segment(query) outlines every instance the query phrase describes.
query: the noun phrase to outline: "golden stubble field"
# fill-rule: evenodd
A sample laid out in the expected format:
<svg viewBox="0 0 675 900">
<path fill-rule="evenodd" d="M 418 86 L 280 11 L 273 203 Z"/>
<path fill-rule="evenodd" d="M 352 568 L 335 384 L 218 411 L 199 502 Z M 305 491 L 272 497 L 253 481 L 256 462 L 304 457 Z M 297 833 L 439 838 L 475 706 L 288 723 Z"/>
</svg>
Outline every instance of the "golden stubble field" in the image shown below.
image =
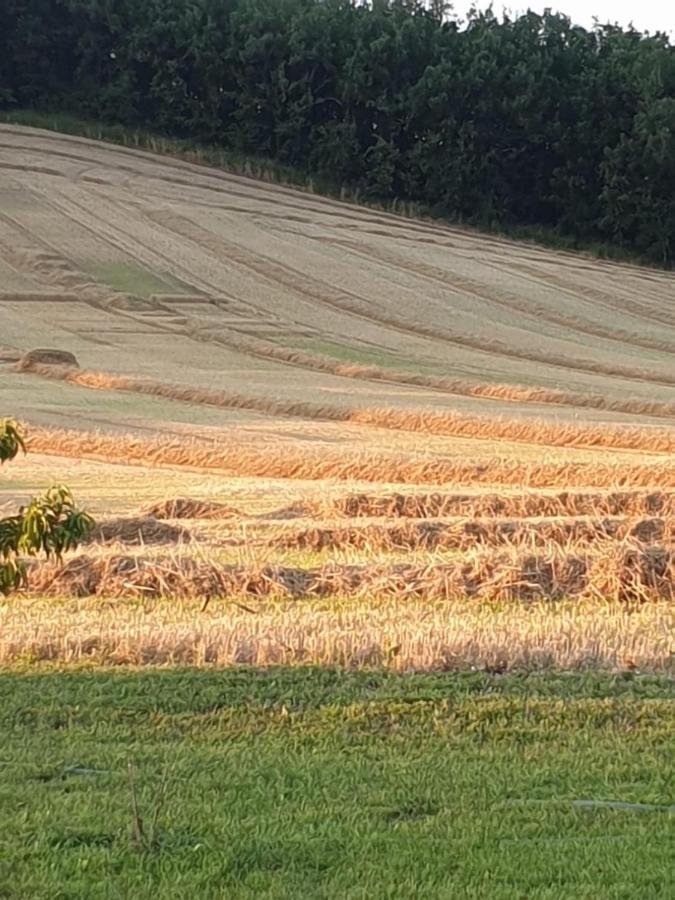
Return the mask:
<svg viewBox="0 0 675 900">
<path fill-rule="evenodd" d="M 671 274 L 594 261 L 359 208 L 161 157 L 23 128 L 0 126 L 0 415 L 18 415 L 28 431 L 30 454 L 2 469 L 0 508 L 12 508 L 54 481 L 67 483 L 99 522 L 94 538 L 61 566 L 42 562 L 31 569 L 30 590 L 0 605 L 0 664 L 32 659 L 126 663 L 384 665 L 399 669 L 590 668 L 673 671 L 675 484 L 675 282 Z M 79 365 L 63 366 L 20 360 L 35 347 L 69 351 Z"/>
</svg>

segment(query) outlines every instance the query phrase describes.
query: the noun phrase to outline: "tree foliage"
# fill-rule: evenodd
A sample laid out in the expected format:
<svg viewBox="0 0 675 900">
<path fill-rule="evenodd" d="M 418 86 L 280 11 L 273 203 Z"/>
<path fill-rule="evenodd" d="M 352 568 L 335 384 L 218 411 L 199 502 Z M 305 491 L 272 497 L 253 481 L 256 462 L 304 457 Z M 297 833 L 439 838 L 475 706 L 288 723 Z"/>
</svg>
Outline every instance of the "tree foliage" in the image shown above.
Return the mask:
<svg viewBox="0 0 675 900">
<path fill-rule="evenodd" d="M 370 197 L 413 200 L 448 216 L 475 224 L 543 226 L 580 240 L 612 242 L 661 264 L 671 265 L 675 252 L 675 50 L 665 35 L 651 35 L 607 25 L 585 30 L 560 14 L 530 12 L 514 17 L 472 12 L 464 26 L 450 16 L 441 0 L 170 0 L 4 0 L 0 16 L 0 105 L 61 107 L 106 120 L 215 143 L 326 175 Z"/>
<path fill-rule="evenodd" d="M 30 504 L 15 515 L 0 519 L 0 593 L 5 595 L 22 586 L 26 578 L 26 568 L 22 558 L 43 554 L 60 560 L 64 552 L 76 548 L 88 535 L 93 525 L 93 520 L 89 515 L 76 509 L 71 492 L 65 487 L 51 487 L 44 496 L 32 500 Z M 14 419 L 0 420 L 0 464 L 14 458 L 26 446 L 21 432 Z"/>
</svg>

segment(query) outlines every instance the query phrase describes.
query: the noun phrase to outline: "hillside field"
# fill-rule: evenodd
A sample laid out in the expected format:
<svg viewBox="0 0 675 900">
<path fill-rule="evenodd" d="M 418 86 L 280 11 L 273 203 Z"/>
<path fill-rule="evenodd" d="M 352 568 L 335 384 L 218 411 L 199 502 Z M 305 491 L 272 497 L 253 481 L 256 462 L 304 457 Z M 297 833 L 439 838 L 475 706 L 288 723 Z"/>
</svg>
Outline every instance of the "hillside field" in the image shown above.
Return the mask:
<svg viewBox="0 0 675 900">
<path fill-rule="evenodd" d="M 673 808 L 672 786 L 675 563 L 675 274 L 552 251 L 358 206 L 162 156 L 25 127 L 0 125 L 0 415 L 20 418 L 30 450 L 0 471 L 0 516 L 54 483 L 66 483 L 97 523 L 90 540 L 63 561 L 31 561 L 28 588 L 0 601 L 0 688 L 5 742 L 0 753 L 0 795 L 10 823 L 0 841 L 0 898 L 201 897 L 666 898 Z M 144 809 L 167 787 L 157 815 L 157 840 L 130 840 L 134 788 L 127 781 L 131 761 Z M 62 365 L 37 349 L 72 353 L 78 364 Z"/>
</svg>

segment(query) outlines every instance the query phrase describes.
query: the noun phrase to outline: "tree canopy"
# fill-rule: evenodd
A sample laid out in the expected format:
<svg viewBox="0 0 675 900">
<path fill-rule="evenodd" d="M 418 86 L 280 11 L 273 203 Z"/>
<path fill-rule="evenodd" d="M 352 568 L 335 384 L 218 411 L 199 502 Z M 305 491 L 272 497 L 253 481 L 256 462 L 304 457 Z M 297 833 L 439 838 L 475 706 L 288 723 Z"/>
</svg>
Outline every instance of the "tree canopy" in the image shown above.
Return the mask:
<svg viewBox="0 0 675 900">
<path fill-rule="evenodd" d="M 671 265 L 675 254 L 675 51 L 667 37 L 607 25 L 586 31 L 561 15 L 528 13 L 499 19 L 490 12 L 474 13 L 462 27 L 437 0 L 171 0 L 5 0 L 0 11 L 0 105 L 73 110 L 102 120 L 154 129 L 171 136 L 211 142 L 328 176 L 375 199 L 409 199 L 457 220 L 490 226 L 541 226 L 583 241 L 609 241 L 658 264 Z"/>
</svg>

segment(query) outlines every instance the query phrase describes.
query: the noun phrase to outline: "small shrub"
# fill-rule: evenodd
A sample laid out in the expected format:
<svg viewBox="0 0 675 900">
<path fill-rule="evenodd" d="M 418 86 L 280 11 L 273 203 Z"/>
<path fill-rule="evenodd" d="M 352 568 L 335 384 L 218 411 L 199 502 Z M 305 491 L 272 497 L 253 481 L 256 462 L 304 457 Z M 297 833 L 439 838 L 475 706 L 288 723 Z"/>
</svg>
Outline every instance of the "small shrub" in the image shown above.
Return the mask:
<svg viewBox="0 0 675 900">
<path fill-rule="evenodd" d="M 33 499 L 27 507 L 21 508 L 17 514 L 0 519 L 0 594 L 6 595 L 24 585 L 26 580 L 26 567 L 22 558 L 42 554 L 59 560 L 66 551 L 76 548 L 89 534 L 94 524 L 93 519 L 88 514 L 77 509 L 70 491 L 65 486 L 57 486 L 49 489 L 43 496 Z M 20 451 L 26 451 L 24 439 L 17 423 L 11 419 L 0 420 L 0 464 L 14 459 Z"/>
</svg>

